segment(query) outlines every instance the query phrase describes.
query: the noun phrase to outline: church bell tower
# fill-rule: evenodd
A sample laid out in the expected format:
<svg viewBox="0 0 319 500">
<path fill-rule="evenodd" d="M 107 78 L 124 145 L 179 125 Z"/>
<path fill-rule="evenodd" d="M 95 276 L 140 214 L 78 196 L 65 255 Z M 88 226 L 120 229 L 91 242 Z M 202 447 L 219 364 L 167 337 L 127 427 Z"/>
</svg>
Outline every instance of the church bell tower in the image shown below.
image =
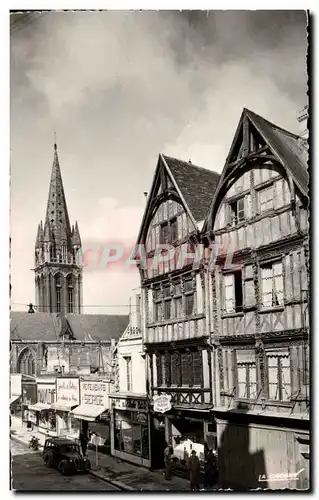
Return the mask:
<svg viewBox="0 0 319 500">
<path fill-rule="evenodd" d="M 69 313 L 80 314 L 82 303 L 82 269 L 77 263 L 76 255 L 81 248 L 81 241 L 77 221 L 71 229 L 69 218 L 58 157 L 56 141 L 54 145 L 54 154 L 47 206 L 44 226 L 41 220 L 38 228 L 35 246 L 35 283 L 37 312 L 60 313 L 64 315 Z"/>
</svg>

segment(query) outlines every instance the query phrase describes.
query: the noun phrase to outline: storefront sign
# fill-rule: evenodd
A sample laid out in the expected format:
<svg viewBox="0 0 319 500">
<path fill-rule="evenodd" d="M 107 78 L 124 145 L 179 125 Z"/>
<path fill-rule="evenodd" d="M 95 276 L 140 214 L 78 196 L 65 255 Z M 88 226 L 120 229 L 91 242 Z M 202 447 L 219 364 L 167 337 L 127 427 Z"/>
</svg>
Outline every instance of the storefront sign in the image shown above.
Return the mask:
<svg viewBox="0 0 319 500">
<path fill-rule="evenodd" d="M 81 381 L 81 404 L 90 405 L 94 405 L 98 406 L 107 407 L 108 405 L 108 393 L 109 391 L 107 382 L 101 381 L 93 382 L 91 381 Z"/>
<path fill-rule="evenodd" d="M 79 379 L 75 378 L 56 378 L 56 397 L 57 403 L 73 406 L 79 405 Z"/>
<path fill-rule="evenodd" d="M 55 387 L 55 383 L 38 383 L 37 386 L 37 402 L 39 402 L 45 404 L 51 404 L 55 402 L 55 394 L 56 392 Z"/>
<path fill-rule="evenodd" d="M 128 398 L 122 399 L 118 398 L 114 398 L 112 401 L 112 407 L 116 409 L 138 410 L 139 411 L 147 411 L 147 403 L 145 399 L 136 399 Z"/>
<path fill-rule="evenodd" d="M 168 411 L 172 408 L 171 401 L 171 396 L 169 395 L 162 395 L 158 396 L 154 396 L 153 398 L 154 406 L 154 411 L 157 412 L 164 413 Z"/>
<path fill-rule="evenodd" d="M 19 396 L 21 395 L 22 379 L 22 375 L 20 374 L 12 374 L 14 375 L 10 375 L 10 397 L 13 396 Z"/>
</svg>

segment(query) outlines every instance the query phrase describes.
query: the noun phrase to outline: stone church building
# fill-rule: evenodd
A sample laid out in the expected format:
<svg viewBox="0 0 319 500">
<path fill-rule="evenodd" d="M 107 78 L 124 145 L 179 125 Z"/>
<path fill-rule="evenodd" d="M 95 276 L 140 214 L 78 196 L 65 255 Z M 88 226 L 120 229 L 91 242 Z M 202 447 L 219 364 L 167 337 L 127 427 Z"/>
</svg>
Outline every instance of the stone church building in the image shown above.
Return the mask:
<svg viewBox="0 0 319 500">
<path fill-rule="evenodd" d="M 109 373 L 112 365 L 112 354 L 116 343 L 129 324 L 129 315 L 96 315 L 82 314 L 83 295 L 82 290 L 82 268 L 77 264 L 76 255 L 81 248 L 81 240 L 77 222 L 71 226 L 65 196 L 56 144 L 54 144 L 54 154 L 45 220 L 38 225 L 35 247 L 35 306 L 30 305 L 29 312 L 11 312 L 10 331 L 10 344 L 11 349 L 10 366 L 11 373 L 21 373 L 25 375 L 37 376 L 53 373 L 89 374 L 94 373 L 101 375 Z"/>
</svg>

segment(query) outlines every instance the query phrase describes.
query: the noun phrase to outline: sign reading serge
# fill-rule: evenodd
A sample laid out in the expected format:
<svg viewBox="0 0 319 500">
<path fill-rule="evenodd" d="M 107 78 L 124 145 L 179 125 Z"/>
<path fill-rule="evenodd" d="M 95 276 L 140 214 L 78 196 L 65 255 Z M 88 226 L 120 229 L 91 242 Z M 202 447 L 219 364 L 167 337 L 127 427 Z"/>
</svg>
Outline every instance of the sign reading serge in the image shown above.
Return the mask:
<svg viewBox="0 0 319 500">
<path fill-rule="evenodd" d="M 93 382 L 85 381 L 81 381 L 81 404 L 108 407 L 108 384 L 103 381 Z"/>
</svg>

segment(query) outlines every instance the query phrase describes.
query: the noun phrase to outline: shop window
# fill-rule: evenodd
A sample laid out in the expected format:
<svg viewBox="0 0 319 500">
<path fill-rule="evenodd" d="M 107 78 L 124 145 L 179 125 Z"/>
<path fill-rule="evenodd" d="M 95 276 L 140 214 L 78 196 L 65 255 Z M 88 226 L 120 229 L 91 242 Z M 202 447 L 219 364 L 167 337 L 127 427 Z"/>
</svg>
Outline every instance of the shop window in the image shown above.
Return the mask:
<svg viewBox="0 0 319 500">
<path fill-rule="evenodd" d="M 141 457 L 142 458 L 149 459 L 149 447 L 148 424 L 148 420 L 146 415 L 141 413 L 122 410 L 115 410 L 114 414 L 115 430 L 115 434 L 114 445 L 116 450 Z"/>
<path fill-rule="evenodd" d="M 223 277 L 223 282 L 224 288 L 223 293 L 223 309 L 225 313 L 233 313 L 242 311 L 243 301 L 242 278 L 242 274 L 241 269 L 231 274 L 225 274 Z"/>
<path fill-rule="evenodd" d="M 275 307 L 283 305 L 283 269 L 282 262 L 272 262 L 261 266 L 260 270 L 261 274 L 261 303 L 263 308 Z"/>
<path fill-rule="evenodd" d="M 280 401 L 289 401 L 291 394 L 290 358 L 289 352 L 279 352 L 273 351 L 275 352 L 268 352 L 266 356 L 267 358 L 268 393 L 269 400 Z"/>
</svg>

